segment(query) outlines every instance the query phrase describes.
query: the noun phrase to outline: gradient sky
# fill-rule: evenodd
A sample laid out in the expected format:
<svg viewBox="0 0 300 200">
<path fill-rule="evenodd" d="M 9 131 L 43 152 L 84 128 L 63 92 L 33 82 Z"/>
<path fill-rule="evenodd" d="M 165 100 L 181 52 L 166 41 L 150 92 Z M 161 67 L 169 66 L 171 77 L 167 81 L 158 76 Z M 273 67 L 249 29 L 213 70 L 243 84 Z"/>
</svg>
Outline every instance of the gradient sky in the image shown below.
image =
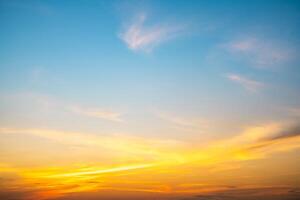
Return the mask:
<svg viewBox="0 0 300 200">
<path fill-rule="evenodd" d="M 279 1 L 191 1 L 118 1 L 78 0 L 74 1 L 60 0 L 0 0 L 0 198 L 26 200 L 47 199 L 192 199 L 256 199 L 262 196 L 266 199 L 297 199 L 300 195 L 300 57 L 300 1 Z"/>
</svg>

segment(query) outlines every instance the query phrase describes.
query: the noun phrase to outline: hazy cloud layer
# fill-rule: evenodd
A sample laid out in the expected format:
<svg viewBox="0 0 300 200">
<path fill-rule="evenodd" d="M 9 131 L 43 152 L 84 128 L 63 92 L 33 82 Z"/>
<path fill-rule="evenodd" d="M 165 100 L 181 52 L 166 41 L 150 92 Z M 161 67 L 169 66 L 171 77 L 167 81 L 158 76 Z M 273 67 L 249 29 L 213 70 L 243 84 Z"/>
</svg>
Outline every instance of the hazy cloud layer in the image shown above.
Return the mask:
<svg viewBox="0 0 300 200">
<path fill-rule="evenodd" d="M 295 200 L 299 198 L 300 196 L 299 190 L 300 188 L 294 187 L 280 186 L 274 187 L 270 187 L 264 186 L 266 187 L 246 187 L 234 188 L 218 192 L 216 192 L 205 194 L 198 195 L 192 198 L 188 198 L 185 200 L 255 200 L 259 199 L 270 200 L 280 200 L 284 199 L 289 200 Z"/>
<path fill-rule="evenodd" d="M 34 111 L 31 110 L 31 113 L 42 111 L 45 113 L 51 113 L 60 114 L 67 113 L 71 115 L 84 117 L 95 118 L 100 120 L 104 120 L 114 122 L 124 122 L 123 113 L 111 110 L 112 109 L 95 106 L 84 106 L 73 103 L 67 102 L 61 99 L 59 99 L 49 95 L 40 94 L 38 93 L 27 92 L 23 93 L 18 93 L 9 95 L 1 96 L 5 101 L 9 101 L 13 105 L 11 109 L 14 107 L 24 107 L 23 109 L 19 108 L 20 112 L 24 112 L 34 107 Z M 17 105 L 22 98 L 23 104 Z"/>
<path fill-rule="evenodd" d="M 238 192 L 245 192 L 250 191 L 246 188 L 245 190 L 236 190 L 235 186 L 217 185 L 209 185 L 198 183 L 184 183 L 180 180 L 180 184 L 171 184 L 162 180 L 159 173 L 163 171 L 164 177 L 174 177 L 181 170 L 184 175 L 187 168 L 194 167 L 212 176 L 218 171 L 235 169 L 226 167 L 225 163 L 237 165 L 245 161 L 261 159 L 273 153 L 280 152 L 289 151 L 300 147 L 299 126 L 290 126 L 277 123 L 269 124 L 246 128 L 245 131 L 233 137 L 212 142 L 205 146 L 195 146 L 191 144 L 181 145 L 175 141 L 163 140 L 152 140 L 145 138 L 139 138 L 121 135 L 109 136 L 101 136 L 97 134 L 77 133 L 43 129 L 34 129 L 0 128 L 1 138 L 11 135 L 25 134 L 42 138 L 62 144 L 67 148 L 80 145 L 80 155 L 89 155 L 91 150 L 104 151 L 111 160 L 118 160 L 118 165 L 113 165 L 108 164 L 104 166 L 103 163 L 94 163 L 84 167 L 76 165 L 65 166 L 53 168 L 41 168 L 31 169 L 19 167 L 14 167 L 10 164 L 0 163 L 1 171 L 17 175 L 22 179 L 26 180 L 20 188 L 34 188 L 45 192 L 58 191 L 58 195 L 67 196 L 73 191 L 91 191 L 110 188 L 108 189 L 127 191 L 152 192 L 158 194 L 181 193 L 211 193 L 205 198 L 208 199 L 217 197 L 220 199 L 230 196 L 235 197 L 247 196 Z M 139 182 L 128 183 L 126 180 L 136 180 L 135 178 L 145 174 L 150 175 L 154 183 L 147 184 Z M 119 176 L 116 176 L 117 180 L 111 175 L 122 175 L 126 179 L 119 180 Z M 225 194 L 213 194 L 213 192 L 225 191 L 229 191 Z M 9 188 L 9 177 L 4 180 Z M 95 152 L 99 158 L 105 158 L 105 156 L 99 157 L 99 153 Z M 203 196 L 197 196 L 197 198 L 203 199 Z M 30 153 L 26 158 L 30 158 Z M 239 191 L 236 193 L 232 190 Z"/>
<path fill-rule="evenodd" d="M 255 67 L 261 68 L 276 67 L 286 63 L 293 58 L 293 54 L 292 50 L 288 48 L 284 45 L 279 44 L 275 42 L 261 39 L 254 37 L 249 37 L 241 39 L 230 42 L 225 46 L 229 52 L 233 55 Z"/>
</svg>

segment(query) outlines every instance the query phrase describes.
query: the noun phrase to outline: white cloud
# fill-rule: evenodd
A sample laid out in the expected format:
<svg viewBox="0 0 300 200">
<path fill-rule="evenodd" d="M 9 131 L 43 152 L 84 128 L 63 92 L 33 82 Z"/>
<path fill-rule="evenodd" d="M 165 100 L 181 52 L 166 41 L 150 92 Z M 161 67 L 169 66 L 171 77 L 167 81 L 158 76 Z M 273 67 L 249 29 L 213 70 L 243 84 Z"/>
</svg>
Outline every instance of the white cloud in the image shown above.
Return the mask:
<svg viewBox="0 0 300 200">
<path fill-rule="evenodd" d="M 241 85 L 242 86 L 246 89 L 253 92 L 257 91 L 263 87 L 264 85 L 263 83 L 253 80 L 247 78 L 240 75 L 234 74 L 227 74 L 226 77 L 230 80 Z"/>
<path fill-rule="evenodd" d="M 150 26 L 151 25 L 146 25 L 145 21 L 147 20 L 146 14 L 142 14 L 140 15 L 139 15 L 134 19 L 132 23 L 130 23 L 120 35 L 120 37 L 125 43 L 128 47 L 130 49 L 136 51 L 140 51 L 149 52 L 156 46 L 179 35 L 183 28 L 177 25 L 169 25 L 157 24 Z"/>
<path fill-rule="evenodd" d="M 272 42 L 256 38 L 256 37 L 250 37 L 242 39 L 233 41 L 226 45 L 226 47 L 231 53 L 248 62 L 256 67 L 274 67 L 282 64 L 287 62 L 292 59 L 292 54 L 291 50 L 280 44 L 275 42 Z"/>
</svg>

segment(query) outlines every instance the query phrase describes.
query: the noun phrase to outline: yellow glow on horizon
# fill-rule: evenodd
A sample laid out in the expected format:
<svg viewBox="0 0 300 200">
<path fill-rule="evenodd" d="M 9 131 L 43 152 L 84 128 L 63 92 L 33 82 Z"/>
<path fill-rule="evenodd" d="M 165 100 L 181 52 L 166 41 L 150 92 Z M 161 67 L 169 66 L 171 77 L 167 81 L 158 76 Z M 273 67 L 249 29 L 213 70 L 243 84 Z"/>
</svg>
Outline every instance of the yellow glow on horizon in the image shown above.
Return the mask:
<svg viewBox="0 0 300 200">
<path fill-rule="evenodd" d="M 268 125 L 257 127 L 251 127 L 244 132 L 232 138 L 210 143 L 202 147 L 197 146 L 192 148 L 187 145 L 183 145 L 172 141 L 148 140 L 144 138 L 140 138 L 120 137 L 116 139 L 115 136 L 107 137 L 92 135 L 87 135 L 83 133 L 71 133 L 49 130 L 25 129 L 0 129 L 0 133 L 5 134 L 29 134 L 60 142 L 67 146 L 77 144 L 84 144 L 86 148 L 108 148 L 114 159 L 119 158 L 119 163 L 111 165 L 110 160 L 86 165 L 70 161 L 68 165 L 53 167 L 47 167 L 47 166 L 35 168 L 23 167 L 17 167 L 12 163 L 2 163 L 0 169 L 0 173 L 5 174 L 14 174 L 20 177 L 16 182 L 10 183 L 8 182 L 6 187 L 35 188 L 41 199 L 42 197 L 46 199 L 51 196 L 60 196 L 73 192 L 96 191 L 114 190 L 121 191 L 133 191 L 161 193 L 169 194 L 180 193 L 197 193 L 213 191 L 226 190 L 226 186 L 214 183 L 214 180 L 204 179 L 204 182 L 200 183 L 193 180 L 193 176 L 203 176 L 208 172 L 211 177 L 215 177 L 219 172 L 228 170 L 233 172 L 237 169 L 234 165 L 240 164 L 244 161 L 263 158 L 273 153 L 292 150 L 300 147 L 300 137 L 285 137 L 275 140 L 270 140 L 276 133 L 281 131 L 284 127 L 279 124 L 266 124 Z M 187 176 L 186 182 L 182 183 L 181 177 L 177 173 Z"/>
</svg>

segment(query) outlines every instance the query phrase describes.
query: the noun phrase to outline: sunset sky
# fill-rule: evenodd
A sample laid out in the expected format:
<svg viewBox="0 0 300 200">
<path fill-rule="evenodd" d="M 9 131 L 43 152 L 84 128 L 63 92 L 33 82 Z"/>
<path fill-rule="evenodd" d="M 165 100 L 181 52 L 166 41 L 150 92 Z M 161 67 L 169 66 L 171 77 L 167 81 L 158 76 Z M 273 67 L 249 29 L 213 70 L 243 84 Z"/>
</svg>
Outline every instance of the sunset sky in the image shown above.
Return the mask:
<svg viewBox="0 0 300 200">
<path fill-rule="evenodd" d="M 260 198 L 266 200 L 295 200 L 300 199 L 300 1 L 259 0 L 255 1 L 221 0 L 102 1 L 91 0 L 0 0 L 0 200 L 114 200 L 118 199 L 133 200 L 256 200 Z"/>
</svg>

